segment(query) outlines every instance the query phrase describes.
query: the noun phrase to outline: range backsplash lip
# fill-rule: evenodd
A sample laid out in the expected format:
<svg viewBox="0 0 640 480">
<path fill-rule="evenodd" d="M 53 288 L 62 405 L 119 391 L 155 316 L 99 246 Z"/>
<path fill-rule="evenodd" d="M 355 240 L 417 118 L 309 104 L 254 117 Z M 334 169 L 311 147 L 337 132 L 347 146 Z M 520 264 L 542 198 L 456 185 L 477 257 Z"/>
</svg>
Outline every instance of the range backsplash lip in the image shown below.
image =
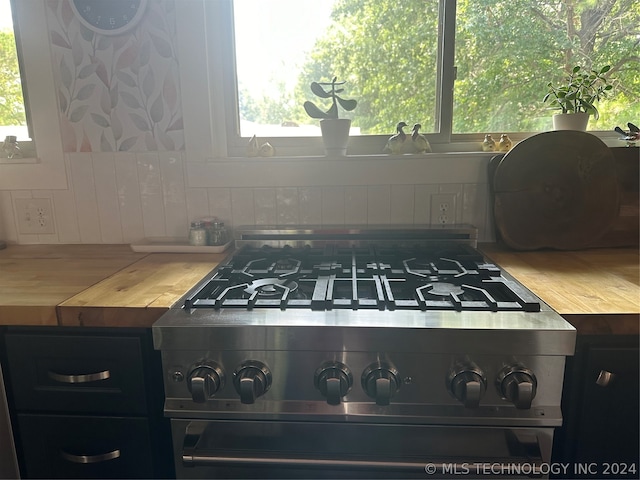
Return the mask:
<svg viewBox="0 0 640 480">
<path fill-rule="evenodd" d="M 234 236 L 236 249 L 244 245 L 281 247 L 288 246 L 298 247 L 306 245 L 317 246 L 328 244 L 350 245 L 354 246 L 368 244 L 399 244 L 403 245 L 422 244 L 445 241 L 450 242 L 465 243 L 475 248 L 477 247 L 478 229 L 471 224 L 383 224 L 349 225 L 329 224 L 325 225 L 242 225 L 235 228 Z"/>
</svg>

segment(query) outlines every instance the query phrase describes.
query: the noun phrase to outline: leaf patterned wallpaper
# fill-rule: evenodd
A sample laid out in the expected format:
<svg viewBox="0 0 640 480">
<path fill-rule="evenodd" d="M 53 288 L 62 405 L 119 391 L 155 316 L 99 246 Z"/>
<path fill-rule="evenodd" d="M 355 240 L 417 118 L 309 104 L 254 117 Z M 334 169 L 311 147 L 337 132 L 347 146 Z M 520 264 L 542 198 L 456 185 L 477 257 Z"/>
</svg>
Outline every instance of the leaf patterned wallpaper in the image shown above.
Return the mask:
<svg viewBox="0 0 640 480">
<path fill-rule="evenodd" d="M 178 70 L 179 66 L 175 48 L 175 0 L 149 0 L 144 17 L 135 28 L 117 36 L 108 36 L 95 33 L 83 26 L 74 15 L 68 0 L 47 0 L 47 18 L 51 40 L 63 142 L 64 152 L 171 151 L 184 150 L 184 131 Z"/>
</svg>

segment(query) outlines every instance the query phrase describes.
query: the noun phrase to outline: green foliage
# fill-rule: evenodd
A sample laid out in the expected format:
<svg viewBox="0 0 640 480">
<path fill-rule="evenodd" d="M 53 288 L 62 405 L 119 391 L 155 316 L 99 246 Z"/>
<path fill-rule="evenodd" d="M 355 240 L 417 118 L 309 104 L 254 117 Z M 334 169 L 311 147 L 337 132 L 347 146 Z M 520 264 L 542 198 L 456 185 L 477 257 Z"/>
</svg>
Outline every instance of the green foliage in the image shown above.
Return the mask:
<svg viewBox="0 0 640 480">
<path fill-rule="evenodd" d="M 456 57 L 457 78 L 454 89 L 453 133 L 517 131 L 540 131 L 550 127 L 551 121 L 546 106 L 541 100 L 547 92 L 547 82 L 557 83 L 578 63 L 589 71 L 592 65 L 611 65 L 610 77 L 615 93 L 598 104 L 602 119 L 596 127 L 607 130 L 613 125 L 640 118 L 640 63 L 637 39 L 640 35 L 640 3 L 636 0 L 619 0 L 614 2 L 574 0 L 457 0 Z M 353 124 L 367 134 L 391 133 L 398 120 L 410 119 L 423 125 L 426 133 L 436 131 L 436 50 L 438 38 L 437 11 L 439 3 L 417 0 L 338 0 L 334 8 L 331 24 L 324 37 L 318 41 L 300 75 L 295 95 L 299 104 L 309 99 L 308 86 L 311 81 L 337 72 L 351 84 L 351 94 L 359 100 L 357 114 L 352 116 Z"/>
<path fill-rule="evenodd" d="M 599 118 L 599 113 L 595 103 L 605 97 L 607 92 L 611 91 L 613 87 L 608 81 L 605 75 L 612 68 L 609 64 L 598 70 L 593 70 L 589 73 L 583 72 L 580 66 L 575 66 L 567 77 L 562 85 L 557 86 L 550 82 L 547 85 L 549 90 L 543 99 L 544 102 L 550 101 L 551 107 L 562 111 L 562 113 L 575 113 L 582 112 L 594 115 L 595 120 Z"/>
<path fill-rule="evenodd" d="M 15 38 L 12 31 L 0 31 L 0 125 L 7 126 L 11 126 L 26 125 L 26 121 L 22 89 L 18 62 L 16 52 Z"/>
<path fill-rule="evenodd" d="M 336 88 L 340 85 L 344 85 L 347 81 L 337 82 L 337 77 L 334 76 L 331 82 L 312 82 L 309 87 L 313 93 L 320 98 L 326 99 L 330 98 L 332 102 L 330 108 L 326 111 L 321 110 L 316 104 L 310 101 L 305 101 L 303 107 L 309 116 L 316 119 L 331 118 L 338 119 L 338 104 L 346 111 L 353 111 L 357 105 L 357 101 L 353 99 L 344 99 L 337 94 L 344 92 L 344 88 Z M 323 88 L 328 85 L 331 89 L 328 91 Z"/>
</svg>

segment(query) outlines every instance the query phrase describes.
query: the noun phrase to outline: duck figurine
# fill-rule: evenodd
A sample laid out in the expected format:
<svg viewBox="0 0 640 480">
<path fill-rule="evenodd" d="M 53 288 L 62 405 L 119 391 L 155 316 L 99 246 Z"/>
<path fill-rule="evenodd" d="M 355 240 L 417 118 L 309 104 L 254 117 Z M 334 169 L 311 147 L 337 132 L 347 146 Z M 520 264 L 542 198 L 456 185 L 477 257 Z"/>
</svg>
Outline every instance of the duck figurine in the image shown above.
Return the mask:
<svg viewBox="0 0 640 480">
<path fill-rule="evenodd" d="M 404 149 L 404 145 L 406 141 L 407 135 L 402 129 L 408 125 L 404 122 L 399 122 L 396 127 L 396 134 L 395 134 L 389 138 L 384 149 L 385 152 L 396 155 L 402 154 Z"/>
<path fill-rule="evenodd" d="M 247 145 L 246 149 L 246 153 L 248 157 L 255 157 L 259 156 L 260 152 L 260 149 L 256 135 L 253 135 Z"/>
<path fill-rule="evenodd" d="M 268 142 L 266 142 L 260 146 L 259 151 L 259 155 L 263 157 L 271 157 L 275 155 L 276 151 L 274 147 Z"/>
<path fill-rule="evenodd" d="M 499 141 L 497 145 L 497 151 L 502 152 L 507 152 L 511 149 L 512 145 L 512 141 L 511 140 L 508 136 L 507 134 L 502 134 Z"/>
<path fill-rule="evenodd" d="M 413 125 L 411 136 L 414 153 L 430 153 L 432 150 L 429 142 L 425 136 L 419 133 L 420 127 L 421 129 L 421 124 L 417 123 Z"/>
</svg>

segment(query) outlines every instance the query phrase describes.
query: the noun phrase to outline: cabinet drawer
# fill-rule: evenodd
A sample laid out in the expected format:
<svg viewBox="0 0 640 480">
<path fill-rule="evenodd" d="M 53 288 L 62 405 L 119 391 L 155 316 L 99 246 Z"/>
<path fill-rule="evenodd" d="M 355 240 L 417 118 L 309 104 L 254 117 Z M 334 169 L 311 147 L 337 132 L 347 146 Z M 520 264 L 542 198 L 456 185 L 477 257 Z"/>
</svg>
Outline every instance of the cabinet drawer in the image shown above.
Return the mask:
<svg viewBox="0 0 640 480">
<path fill-rule="evenodd" d="M 22 411 L 116 414 L 121 413 L 144 415 L 147 411 L 143 365 L 140 337 L 64 335 L 50 335 L 11 333 L 6 335 L 6 342 L 10 381 L 16 409 Z"/>
<path fill-rule="evenodd" d="M 18 419 L 20 448 L 24 462 L 26 478 L 154 478 L 148 420 L 141 418 L 103 417 L 54 415 L 19 414 Z"/>
</svg>

